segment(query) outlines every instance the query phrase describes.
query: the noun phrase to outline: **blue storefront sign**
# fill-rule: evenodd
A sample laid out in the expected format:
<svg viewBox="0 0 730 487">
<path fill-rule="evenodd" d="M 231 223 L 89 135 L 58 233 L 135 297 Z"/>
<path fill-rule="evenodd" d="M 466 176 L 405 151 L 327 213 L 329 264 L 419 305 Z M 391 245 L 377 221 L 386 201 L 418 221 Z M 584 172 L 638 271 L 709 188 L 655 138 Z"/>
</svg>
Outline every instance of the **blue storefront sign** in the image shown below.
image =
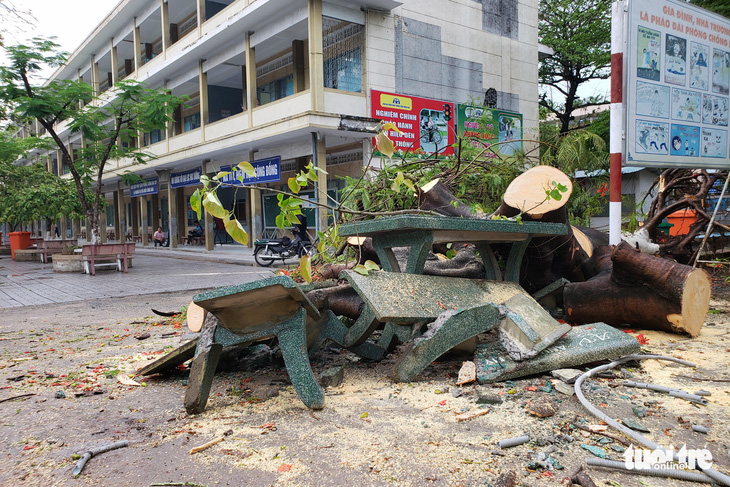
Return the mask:
<svg viewBox="0 0 730 487">
<path fill-rule="evenodd" d="M 280 156 L 273 157 L 250 162 L 254 169 L 256 174 L 255 178 L 249 176 L 237 168 L 231 168 L 231 166 L 222 166 L 220 171 L 230 171 L 230 173 L 221 179 L 222 182 L 235 185 L 258 184 L 262 183 L 279 182 L 281 179 L 281 160 Z M 239 180 L 239 176 L 243 178 L 243 183 Z"/>
<path fill-rule="evenodd" d="M 135 183 L 130 186 L 130 197 L 137 197 L 147 195 L 153 195 L 158 193 L 158 178 L 152 178 L 143 182 Z"/>
<path fill-rule="evenodd" d="M 202 174 L 202 167 L 198 167 L 191 170 L 183 172 L 175 173 L 170 173 L 170 188 L 178 188 L 188 186 L 196 185 L 200 184 L 200 178 Z"/>
</svg>

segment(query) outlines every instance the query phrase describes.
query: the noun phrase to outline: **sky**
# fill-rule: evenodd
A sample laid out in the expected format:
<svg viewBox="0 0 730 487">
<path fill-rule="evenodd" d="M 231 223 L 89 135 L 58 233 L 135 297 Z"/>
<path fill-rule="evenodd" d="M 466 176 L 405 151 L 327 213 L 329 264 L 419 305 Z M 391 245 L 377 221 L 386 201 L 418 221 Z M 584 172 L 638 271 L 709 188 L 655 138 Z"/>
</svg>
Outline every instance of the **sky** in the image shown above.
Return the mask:
<svg viewBox="0 0 730 487">
<path fill-rule="evenodd" d="M 30 11 L 35 20 L 30 19 L 35 25 L 31 26 L 16 22 L 5 22 L 6 13 L 2 12 L 3 34 L 6 45 L 12 45 L 39 36 L 49 37 L 54 36 L 58 38 L 54 41 L 61 46 L 61 50 L 72 53 L 87 37 L 94 29 L 119 2 L 119 0 L 2 0 L 4 4 L 11 5 L 22 11 Z M 45 75 L 51 75 L 52 71 Z"/>
</svg>

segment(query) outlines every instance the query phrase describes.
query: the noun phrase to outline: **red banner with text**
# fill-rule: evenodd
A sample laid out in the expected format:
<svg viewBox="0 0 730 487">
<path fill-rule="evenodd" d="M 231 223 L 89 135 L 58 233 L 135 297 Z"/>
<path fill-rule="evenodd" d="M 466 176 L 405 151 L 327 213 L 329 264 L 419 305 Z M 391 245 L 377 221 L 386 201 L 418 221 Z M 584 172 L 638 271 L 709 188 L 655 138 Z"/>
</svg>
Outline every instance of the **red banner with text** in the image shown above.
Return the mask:
<svg viewBox="0 0 730 487">
<path fill-rule="evenodd" d="M 371 90 L 371 98 L 372 102 L 371 117 L 393 123 L 400 129 L 400 133 L 394 130 L 388 131 L 388 136 L 393 142 L 397 154 L 429 155 L 450 156 L 454 154 L 455 128 L 454 124 L 455 114 L 453 103 L 430 99 Z"/>
</svg>

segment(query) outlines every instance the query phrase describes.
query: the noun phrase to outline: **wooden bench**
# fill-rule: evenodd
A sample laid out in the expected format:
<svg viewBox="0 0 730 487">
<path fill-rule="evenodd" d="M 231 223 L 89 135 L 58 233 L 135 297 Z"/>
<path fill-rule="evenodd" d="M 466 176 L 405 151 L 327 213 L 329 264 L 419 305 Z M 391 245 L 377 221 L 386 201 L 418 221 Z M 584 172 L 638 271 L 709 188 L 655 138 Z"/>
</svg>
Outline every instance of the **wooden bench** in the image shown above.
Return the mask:
<svg viewBox="0 0 730 487">
<path fill-rule="evenodd" d="M 117 270 L 123 272 L 128 272 L 129 261 L 135 250 L 135 243 L 115 243 L 111 244 L 86 244 L 81 247 L 81 258 L 84 268 L 84 273 L 95 275 L 95 266 L 102 264 L 114 264 Z"/>
<path fill-rule="evenodd" d="M 43 240 L 37 244 L 37 247 L 40 252 L 40 257 L 42 263 L 47 263 L 50 255 L 51 258 L 53 254 L 61 253 L 66 247 L 70 246 L 74 246 L 78 243 L 76 240 Z"/>
<path fill-rule="evenodd" d="M 394 376 L 398 381 L 409 382 L 434 360 L 447 351 L 465 341 L 500 325 L 500 331 L 510 335 L 509 342 L 525 349 L 518 351 L 528 356 L 528 350 L 541 351 L 568 331 L 570 327 L 551 319 L 546 311 L 516 283 L 497 281 L 430 276 L 376 271 L 364 276 L 348 269 L 339 276 L 346 279 L 367 304 L 360 317 L 346 333 L 341 344 L 349 347 L 363 344 L 380 324 L 388 323 L 377 345 L 384 350 L 389 349 L 396 338 L 401 342 L 409 341 L 409 349 L 402 355 L 395 367 Z M 419 337 L 419 331 L 426 323 L 432 323 L 424 334 Z"/>
</svg>

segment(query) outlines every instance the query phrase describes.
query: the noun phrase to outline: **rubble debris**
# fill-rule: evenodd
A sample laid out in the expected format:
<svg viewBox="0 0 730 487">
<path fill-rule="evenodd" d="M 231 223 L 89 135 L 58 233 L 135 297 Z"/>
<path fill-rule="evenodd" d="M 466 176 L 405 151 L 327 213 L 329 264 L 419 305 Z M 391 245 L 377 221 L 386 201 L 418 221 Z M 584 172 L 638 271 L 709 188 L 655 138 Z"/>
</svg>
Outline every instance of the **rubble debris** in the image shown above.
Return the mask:
<svg viewBox="0 0 730 487">
<path fill-rule="evenodd" d="M 542 418 L 550 417 L 556 414 L 557 410 L 554 405 L 550 402 L 546 400 L 541 400 L 532 402 L 528 405 L 527 410 L 529 414 Z"/>
<path fill-rule="evenodd" d="M 476 381 L 476 366 L 473 361 L 464 361 L 459 371 L 457 380 L 456 385 L 459 386 L 470 383 Z"/>
<path fill-rule="evenodd" d="M 573 387 L 558 379 L 552 379 L 551 382 L 554 388 L 559 392 L 566 395 L 571 396 L 575 393 Z"/>
<path fill-rule="evenodd" d="M 580 370 L 571 368 L 564 369 L 558 369 L 551 371 L 551 375 L 567 384 L 573 384 L 578 377 L 584 373 Z"/>
<path fill-rule="evenodd" d="M 640 423 L 632 418 L 624 418 L 626 419 L 622 419 L 622 423 L 633 430 L 648 433 L 650 432 L 650 430 Z"/>
<path fill-rule="evenodd" d="M 570 367 L 628 354 L 640 352 L 640 346 L 637 340 L 632 336 L 603 323 L 595 323 L 573 327 L 568 333 L 538 355 L 529 361 L 517 362 L 511 358 L 501 343 L 495 342 L 479 345 L 475 354 L 475 363 L 477 367 L 477 378 L 480 383 L 487 383 L 522 377 L 562 368 Z"/>
<path fill-rule="evenodd" d="M 692 425 L 692 429 L 693 431 L 705 434 L 708 434 L 709 432 L 708 428 L 705 427 L 700 425 Z"/>
<path fill-rule="evenodd" d="M 320 384 L 323 388 L 332 387 L 337 387 L 343 382 L 344 376 L 344 367 L 334 367 L 328 368 L 322 371 L 320 378 Z"/>
<path fill-rule="evenodd" d="M 520 361 L 529 359 L 535 356 L 568 332 L 572 328 L 566 323 L 560 323 L 556 320 L 541 306 L 532 299 L 523 294 L 517 294 L 506 301 L 500 307 L 500 311 L 505 310 L 505 315 L 499 326 L 499 338 L 507 351 L 514 360 Z"/>
</svg>

